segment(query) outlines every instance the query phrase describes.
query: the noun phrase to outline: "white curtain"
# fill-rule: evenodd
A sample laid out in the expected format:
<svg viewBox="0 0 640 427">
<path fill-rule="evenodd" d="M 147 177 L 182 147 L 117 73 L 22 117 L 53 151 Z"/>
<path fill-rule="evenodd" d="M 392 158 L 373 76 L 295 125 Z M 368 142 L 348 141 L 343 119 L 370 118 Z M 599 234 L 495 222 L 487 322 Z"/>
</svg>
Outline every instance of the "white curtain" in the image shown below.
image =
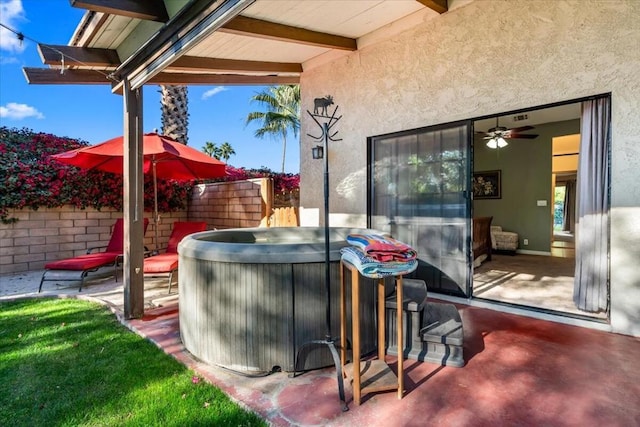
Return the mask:
<svg viewBox="0 0 640 427">
<path fill-rule="evenodd" d="M 576 238 L 576 263 L 574 287 L 574 302 L 579 309 L 590 312 L 606 311 L 608 307 L 608 274 L 609 270 L 608 249 L 609 175 L 610 125 L 610 97 L 586 101 L 582 102 L 581 139 L 577 184 L 578 204 Z"/>
</svg>

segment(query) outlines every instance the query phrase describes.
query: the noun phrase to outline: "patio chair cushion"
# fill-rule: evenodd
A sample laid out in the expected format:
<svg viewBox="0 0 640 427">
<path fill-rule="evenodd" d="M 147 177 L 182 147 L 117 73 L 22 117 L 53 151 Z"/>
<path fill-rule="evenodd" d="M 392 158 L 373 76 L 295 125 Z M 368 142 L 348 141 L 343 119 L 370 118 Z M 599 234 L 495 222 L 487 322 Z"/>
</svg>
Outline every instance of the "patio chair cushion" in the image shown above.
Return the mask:
<svg viewBox="0 0 640 427">
<path fill-rule="evenodd" d="M 181 240 L 188 235 L 198 232 L 205 231 L 207 226 L 207 222 L 184 222 L 176 221 L 173 226 L 172 232 L 169 239 L 166 251 L 166 253 L 177 253 L 177 247 Z"/>
<path fill-rule="evenodd" d="M 167 273 L 177 269 L 178 265 L 178 258 L 177 247 L 181 240 L 188 235 L 205 230 L 207 226 L 206 222 L 182 222 L 178 221 L 174 223 L 167 247 L 166 253 L 152 256 L 144 259 L 144 273 L 150 274 L 153 273 Z"/>
<path fill-rule="evenodd" d="M 171 271 L 177 269 L 178 265 L 178 253 L 166 253 L 152 256 L 144 260 L 144 273 L 148 274 L 155 273 L 166 273 Z"/>
<path fill-rule="evenodd" d="M 115 264 L 117 257 L 122 254 L 119 252 L 104 252 L 81 255 L 73 258 L 66 259 L 50 262 L 45 265 L 45 269 L 52 270 L 61 270 L 80 271 L 91 270 L 103 266 Z"/>
<path fill-rule="evenodd" d="M 177 248 L 180 241 L 188 235 L 206 230 L 207 222 L 182 222 L 178 221 L 173 224 L 172 232 L 170 236 L 166 251 L 164 254 L 155 255 L 145 258 L 143 272 L 148 275 L 154 275 L 169 274 L 169 293 L 170 293 L 174 274 L 178 268 L 178 257 Z"/>
<path fill-rule="evenodd" d="M 124 251 L 124 222 L 122 218 L 117 219 L 114 225 L 112 233 L 111 238 L 104 252 L 117 252 L 121 255 Z M 144 218 L 144 227 L 145 233 L 148 223 L 148 218 Z"/>
</svg>

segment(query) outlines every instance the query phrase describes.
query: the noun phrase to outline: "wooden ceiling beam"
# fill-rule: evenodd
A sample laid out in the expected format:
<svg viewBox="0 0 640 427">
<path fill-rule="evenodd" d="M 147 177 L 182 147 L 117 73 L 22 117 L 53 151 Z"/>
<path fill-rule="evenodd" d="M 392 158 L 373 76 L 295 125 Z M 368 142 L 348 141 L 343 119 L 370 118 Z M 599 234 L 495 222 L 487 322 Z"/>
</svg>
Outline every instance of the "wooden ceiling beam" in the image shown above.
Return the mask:
<svg viewBox="0 0 640 427">
<path fill-rule="evenodd" d="M 325 33 L 319 32 L 297 27 L 290 26 L 242 16 L 237 16 L 221 27 L 218 31 L 233 34 L 302 44 L 327 48 L 353 51 L 357 50 L 356 39 Z"/>
<path fill-rule="evenodd" d="M 160 73 L 152 78 L 147 83 L 161 85 L 208 85 L 212 84 L 219 85 L 269 85 L 292 84 L 298 84 L 301 78 L 296 75 L 289 76 L 267 75 L 249 75 L 227 74 L 203 74 L 181 73 Z"/>
<path fill-rule="evenodd" d="M 37 48 L 43 63 L 47 65 L 62 66 L 62 59 L 64 56 L 64 66 L 84 66 L 114 68 L 118 66 L 121 62 L 116 51 L 111 49 L 89 48 L 61 45 L 52 45 L 38 44 Z"/>
<path fill-rule="evenodd" d="M 44 68 L 37 68 L 23 67 L 23 72 L 28 83 L 31 84 L 55 84 L 59 85 L 66 84 L 102 84 L 111 85 L 112 81 L 103 73 L 93 70 L 65 70 L 62 74 L 60 69 Z"/>
<path fill-rule="evenodd" d="M 71 6 L 92 11 L 138 19 L 155 21 L 165 23 L 169 20 L 168 14 L 164 4 L 163 0 L 70 0 Z"/>
<path fill-rule="evenodd" d="M 168 85 L 206 85 L 210 84 L 221 85 L 259 85 L 298 84 L 300 79 L 297 75 L 288 76 L 268 75 L 213 74 L 174 73 L 162 72 L 151 78 L 147 84 Z M 60 69 L 23 67 L 23 72 L 29 84 L 37 84 L 41 85 L 50 84 L 99 84 L 112 85 L 115 83 L 102 73 L 95 70 L 82 70 L 68 69 L 61 73 Z"/>
<path fill-rule="evenodd" d="M 298 73 L 303 71 L 301 63 L 289 63 L 240 60 L 187 56 L 182 56 L 168 66 L 166 70 L 181 71 L 204 71 L 227 72 Z M 85 66 L 108 68 L 115 68 L 121 64 L 116 50 L 95 48 L 85 48 L 62 45 L 48 45 L 38 44 L 38 50 L 44 64 L 52 66 L 62 66 L 62 59 L 64 55 L 64 66 Z"/>
<path fill-rule="evenodd" d="M 448 11 L 448 4 L 447 0 L 417 0 L 418 2 L 440 14 L 444 13 Z"/>
<path fill-rule="evenodd" d="M 184 56 L 179 58 L 166 68 L 169 70 L 194 71 L 239 72 L 266 72 L 300 73 L 303 71 L 301 63 L 289 63 L 225 59 L 188 56 Z"/>
</svg>

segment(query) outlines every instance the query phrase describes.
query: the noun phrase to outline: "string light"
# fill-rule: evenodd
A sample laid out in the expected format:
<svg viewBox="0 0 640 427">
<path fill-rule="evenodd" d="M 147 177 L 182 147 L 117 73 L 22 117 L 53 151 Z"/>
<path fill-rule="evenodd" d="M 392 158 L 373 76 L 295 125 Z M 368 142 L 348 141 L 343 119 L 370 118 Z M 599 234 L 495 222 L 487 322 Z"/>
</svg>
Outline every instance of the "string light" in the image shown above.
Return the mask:
<svg viewBox="0 0 640 427">
<path fill-rule="evenodd" d="M 47 44 L 38 41 L 0 22 L 0 26 L 11 32 L 15 34 L 17 38 L 20 42 L 20 47 L 25 39 L 29 40 L 38 45 L 40 45 L 44 48 L 49 49 L 61 55 L 61 69 L 60 74 L 64 74 L 65 67 L 65 54 L 61 51 Z M 99 70 L 92 70 L 102 75 L 106 78 L 110 80 L 117 80 L 112 73 L 108 74 Z M 68 57 L 72 60 L 77 63 L 88 67 L 89 65 L 69 55 L 66 55 Z"/>
</svg>

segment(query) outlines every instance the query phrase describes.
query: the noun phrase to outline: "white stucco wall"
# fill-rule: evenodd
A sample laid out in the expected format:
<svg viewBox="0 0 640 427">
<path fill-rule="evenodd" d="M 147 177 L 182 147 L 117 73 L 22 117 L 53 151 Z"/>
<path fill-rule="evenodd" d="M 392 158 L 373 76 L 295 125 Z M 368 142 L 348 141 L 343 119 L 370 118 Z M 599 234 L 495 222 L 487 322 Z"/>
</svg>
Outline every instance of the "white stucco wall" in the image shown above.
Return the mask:
<svg viewBox="0 0 640 427">
<path fill-rule="evenodd" d="M 366 226 L 366 137 L 611 92 L 612 96 L 611 315 L 612 330 L 640 336 L 640 184 L 640 10 L 640 1 L 479 0 L 470 2 L 460 2 L 443 15 L 426 21 L 398 35 L 329 63 L 305 70 L 301 81 L 303 110 L 313 110 L 313 98 L 332 94 L 343 118 L 336 128 L 343 140 L 330 145 L 331 212 L 347 218 L 357 226 Z M 306 135 L 319 133 L 305 112 L 302 119 L 301 158 L 301 205 L 307 208 L 322 208 L 322 162 L 311 160 L 311 147 L 316 144 Z"/>
</svg>

